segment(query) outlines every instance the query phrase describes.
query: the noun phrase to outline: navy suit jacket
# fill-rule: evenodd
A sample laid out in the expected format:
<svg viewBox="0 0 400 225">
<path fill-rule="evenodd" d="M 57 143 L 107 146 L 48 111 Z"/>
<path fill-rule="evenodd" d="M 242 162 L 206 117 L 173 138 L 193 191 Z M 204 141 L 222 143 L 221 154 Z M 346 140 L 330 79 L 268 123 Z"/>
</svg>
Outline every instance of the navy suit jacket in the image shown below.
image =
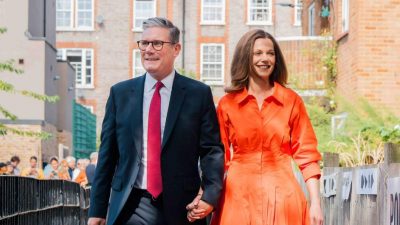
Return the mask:
<svg viewBox="0 0 400 225">
<path fill-rule="evenodd" d="M 163 137 L 162 145 L 161 162 L 163 189 L 163 204 L 166 221 L 170 225 L 182 225 L 190 224 L 186 218 L 186 207 L 196 196 L 201 185 L 204 191 L 202 199 L 215 207 L 217 206 L 221 192 L 223 180 L 224 151 L 221 143 L 218 123 L 210 87 L 202 83 L 183 76 L 176 73 L 173 84 Z M 123 208 L 132 190 L 139 171 L 142 155 L 143 120 L 142 115 L 144 86 L 145 76 L 140 77 L 118 83 L 111 88 L 102 127 L 99 158 L 92 187 L 89 217 L 96 217 L 107 218 L 107 225 L 113 224 Z M 199 158 L 203 177 L 200 177 L 198 166 Z M 205 224 L 203 219 L 195 224 Z"/>
</svg>

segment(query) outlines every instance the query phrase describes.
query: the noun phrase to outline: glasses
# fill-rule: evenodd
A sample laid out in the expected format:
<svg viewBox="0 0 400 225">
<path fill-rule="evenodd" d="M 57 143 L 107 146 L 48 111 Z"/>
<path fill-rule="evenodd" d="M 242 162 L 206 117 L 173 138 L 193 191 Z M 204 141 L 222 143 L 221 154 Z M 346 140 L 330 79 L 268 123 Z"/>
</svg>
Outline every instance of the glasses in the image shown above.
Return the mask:
<svg viewBox="0 0 400 225">
<path fill-rule="evenodd" d="M 149 41 L 141 40 L 136 42 L 140 50 L 145 51 L 150 44 L 151 44 L 154 49 L 158 51 L 162 50 L 164 44 L 167 43 L 172 44 L 176 44 L 172 42 L 159 41 L 161 40 Z"/>
</svg>

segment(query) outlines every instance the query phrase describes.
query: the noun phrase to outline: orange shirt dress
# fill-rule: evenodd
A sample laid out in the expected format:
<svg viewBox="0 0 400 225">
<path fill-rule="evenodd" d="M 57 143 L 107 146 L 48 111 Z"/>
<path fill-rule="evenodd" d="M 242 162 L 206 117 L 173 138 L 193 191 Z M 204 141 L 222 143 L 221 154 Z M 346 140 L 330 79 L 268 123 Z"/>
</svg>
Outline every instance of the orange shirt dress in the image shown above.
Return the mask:
<svg viewBox="0 0 400 225">
<path fill-rule="evenodd" d="M 317 149 L 317 140 L 302 100 L 295 92 L 274 82 L 274 94 L 264 99 L 261 111 L 258 107 L 255 97 L 248 94 L 246 89 L 225 95 L 219 102 L 217 110 L 222 140 L 225 148 L 226 179 L 220 207 L 216 209 L 212 219 L 212 225 L 310 225 L 309 214 L 306 198 L 292 171 L 291 158 L 297 163 L 305 180 L 312 177 L 320 177 L 320 171 L 318 161 L 322 158 Z M 233 150 L 232 158 L 230 149 L 231 145 Z"/>
</svg>

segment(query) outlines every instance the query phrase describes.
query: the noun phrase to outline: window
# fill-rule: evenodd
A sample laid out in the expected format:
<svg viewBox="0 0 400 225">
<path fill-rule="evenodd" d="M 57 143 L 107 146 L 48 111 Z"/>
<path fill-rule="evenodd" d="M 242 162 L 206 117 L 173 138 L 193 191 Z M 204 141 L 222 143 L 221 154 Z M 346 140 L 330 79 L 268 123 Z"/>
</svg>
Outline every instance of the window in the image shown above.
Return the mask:
<svg viewBox="0 0 400 225">
<path fill-rule="evenodd" d="M 148 18 L 157 16 L 156 15 L 156 1 L 154 0 L 134 0 L 133 24 L 134 24 L 133 30 L 136 31 L 142 31 L 142 22 Z"/>
<path fill-rule="evenodd" d="M 224 24 L 225 22 L 225 0 L 202 0 L 202 12 L 201 23 L 204 24 Z"/>
<path fill-rule="evenodd" d="M 63 60 L 68 60 L 75 69 L 76 77 L 76 88 L 94 88 L 93 77 L 93 49 L 59 49 L 57 54 L 57 58 Z"/>
<path fill-rule="evenodd" d="M 295 18 L 294 25 L 297 26 L 301 26 L 302 14 L 302 2 L 304 1 L 300 0 L 295 0 L 294 13 L 294 20 Z"/>
<path fill-rule="evenodd" d="M 93 10 L 94 0 L 56 0 L 56 26 L 57 30 L 93 30 L 94 25 L 93 22 L 94 21 L 93 16 L 94 18 Z"/>
<path fill-rule="evenodd" d="M 248 24 L 265 25 L 272 25 L 272 0 L 248 0 Z"/>
<path fill-rule="evenodd" d="M 138 49 L 134 49 L 133 52 L 133 76 L 131 77 L 137 77 L 142 75 L 146 72 L 142 65 L 141 61 L 141 57 L 140 50 Z"/>
<path fill-rule="evenodd" d="M 349 0 L 342 0 L 342 32 L 347 32 L 349 29 Z"/>
<path fill-rule="evenodd" d="M 223 84 L 224 80 L 224 44 L 202 44 L 201 47 L 201 80 L 208 84 Z"/>
<path fill-rule="evenodd" d="M 308 12 L 308 24 L 309 30 L 308 35 L 310 36 L 314 36 L 315 34 L 315 4 L 313 3 L 309 6 L 308 10 L 309 14 Z"/>
</svg>

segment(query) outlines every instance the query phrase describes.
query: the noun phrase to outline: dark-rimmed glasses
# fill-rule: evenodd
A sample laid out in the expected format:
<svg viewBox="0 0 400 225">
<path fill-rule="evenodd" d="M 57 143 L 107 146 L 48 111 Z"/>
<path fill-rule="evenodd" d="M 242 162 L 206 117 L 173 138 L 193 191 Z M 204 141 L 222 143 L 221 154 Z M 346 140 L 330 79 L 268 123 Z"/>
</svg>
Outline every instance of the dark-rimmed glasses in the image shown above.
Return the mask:
<svg viewBox="0 0 400 225">
<path fill-rule="evenodd" d="M 176 44 L 172 42 L 167 42 L 158 40 L 152 41 L 141 40 L 137 41 L 138 48 L 143 51 L 145 51 L 149 45 L 150 43 L 154 49 L 158 51 L 162 50 L 164 44 L 166 43 L 171 44 Z"/>
</svg>

